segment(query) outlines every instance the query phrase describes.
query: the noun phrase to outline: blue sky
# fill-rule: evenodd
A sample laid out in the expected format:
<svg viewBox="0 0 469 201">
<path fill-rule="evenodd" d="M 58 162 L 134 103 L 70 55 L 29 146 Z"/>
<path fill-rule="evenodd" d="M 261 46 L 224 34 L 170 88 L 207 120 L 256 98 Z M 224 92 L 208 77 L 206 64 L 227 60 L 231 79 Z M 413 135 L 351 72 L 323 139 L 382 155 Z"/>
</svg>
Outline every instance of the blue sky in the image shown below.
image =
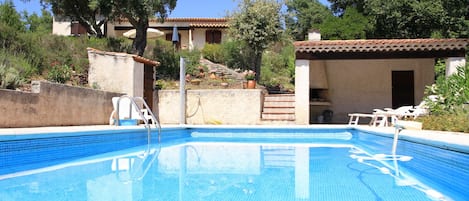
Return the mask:
<svg viewBox="0 0 469 201">
<path fill-rule="evenodd" d="M 177 0 L 177 5 L 175 9 L 169 17 L 225 17 L 227 12 L 236 9 L 238 1 L 230 0 Z M 30 0 L 30 2 L 25 3 L 20 0 L 12 0 L 18 11 L 26 10 L 30 15 L 34 12 L 40 14 L 41 7 L 38 0 Z M 328 4 L 327 0 L 320 0 L 320 2 Z M 0 0 L 2 2 L 5 0 Z"/>
</svg>

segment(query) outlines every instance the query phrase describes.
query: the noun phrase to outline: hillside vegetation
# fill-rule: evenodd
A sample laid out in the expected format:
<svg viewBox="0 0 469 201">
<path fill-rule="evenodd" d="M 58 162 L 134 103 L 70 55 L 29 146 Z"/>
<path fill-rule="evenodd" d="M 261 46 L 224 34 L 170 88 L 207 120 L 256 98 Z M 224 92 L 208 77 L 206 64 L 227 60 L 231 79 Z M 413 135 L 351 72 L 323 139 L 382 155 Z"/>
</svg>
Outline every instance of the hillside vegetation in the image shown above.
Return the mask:
<svg viewBox="0 0 469 201">
<path fill-rule="evenodd" d="M 459 6 L 462 1 L 456 0 L 450 5 L 440 1 L 433 2 L 444 5 L 439 10 L 432 9 L 425 15 L 435 26 L 416 26 L 423 23 L 411 23 L 399 18 L 400 14 L 392 13 L 394 25 L 400 25 L 392 32 L 387 30 L 386 24 L 380 23 L 381 16 L 378 7 L 369 5 L 348 9 L 348 5 L 341 5 L 336 1 L 332 1 L 332 10 L 320 5 L 302 0 L 290 1 L 287 13 L 291 13 L 285 20 L 285 30 L 272 42 L 268 44 L 262 54 L 259 84 L 269 87 L 283 88 L 290 91 L 294 91 L 295 63 L 293 40 L 303 40 L 307 30 L 311 28 L 319 28 L 324 31 L 324 39 L 353 39 L 370 37 L 377 38 L 451 37 L 467 37 L 469 32 L 468 7 Z M 0 3 L 0 88 L 17 90 L 27 89 L 31 80 L 48 80 L 54 82 L 83 86 L 87 86 L 87 72 L 89 66 L 86 47 L 91 47 L 100 50 L 118 52 L 130 52 L 132 48 L 132 41 L 124 38 L 73 37 L 52 35 L 52 15 L 44 10 L 41 15 L 24 13 L 17 13 L 11 0 Z M 208 44 L 200 51 L 175 51 L 171 43 L 161 39 L 149 40 L 143 56 L 161 63 L 156 73 L 157 83 L 173 83 L 179 79 L 179 56 L 185 57 L 187 64 L 187 72 L 195 77 L 202 66 L 198 63 L 201 55 L 210 60 L 241 71 L 253 69 L 253 63 L 252 50 L 247 42 L 237 39 L 229 38 L 221 44 Z M 430 129 L 469 132 L 469 65 L 461 66 L 457 74 L 447 78 L 444 74 L 444 63 L 440 62 L 435 66 L 437 81 L 426 90 L 426 95 L 435 95 L 440 98 L 430 105 L 431 115 L 422 118 L 424 129 Z M 395 5 L 387 5 L 382 11 L 392 12 Z M 452 10 L 442 17 L 441 9 Z M 406 13 L 416 19 L 416 11 Z M 420 2 L 409 7 L 421 8 Z M 359 24 L 344 26 L 353 22 Z M 409 30 L 405 32 L 394 32 L 400 30 Z M 311 17 L 311 13 L 319 14 Z"/>
</svg>

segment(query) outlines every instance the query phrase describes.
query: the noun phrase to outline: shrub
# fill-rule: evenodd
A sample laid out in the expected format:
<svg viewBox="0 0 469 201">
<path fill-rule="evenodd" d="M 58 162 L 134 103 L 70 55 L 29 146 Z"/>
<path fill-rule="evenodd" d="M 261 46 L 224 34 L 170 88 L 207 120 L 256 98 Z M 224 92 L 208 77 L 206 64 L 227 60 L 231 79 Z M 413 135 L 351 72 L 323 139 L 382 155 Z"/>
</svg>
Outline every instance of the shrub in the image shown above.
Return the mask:
<svg viewBox="0 0 469 201">
<path fill-rule="evenodd" d="M 7 49 L 11 47 L 17 40 L 17 34 L 16 30 L 12 28 L 1 22 L 0 23 L 0 48 L 5 49 Z"/>
<path fill-rule="evenodd" d="M 222 63 L 224 62 L 224 58 L 223 49 L 222 45 L 218 44 L 205 44 L 204 48 L 202 49 L 202 53 L 205 58 L 213 62 L 218 63 Z"/>
<path fill-rule="evenodd" d="M 427 102 L 429 107 L 432 114 L 450 114 L 455 112 L 455 110 L 465 104 L 469 103 L 469 65 L 457 67 L 457 73 L 447 77 L 442 76 L 437 79 L 436 83 L 431 86 L 426 88 L 425 92 L 427 96 L 426 102 Z M 436 100 L 432 100 L 428 97 L 436 97 Z"/>
<path fill-rule="evenodd" d="M 179 76 L 179 66 L 178 55 L 177 55 L 171 42 L 159 39 L 155 41 L 155 45 L 152 52 L 153 54 L 150 58 L 159 62 L 160 62 L 160 66 L 157 67 L 156 71 L 156 75 L 157 79 L 177 79 Z"/>
<path fill-rule="evenodd" d="M 4 64 L 0 63 L 0 88 L 5 89 L 11 89 L 13 90 L 20 86 L 23 82 L 19 74 L 18 70 L 17 70 L 14 68 L 9 67 Z"/>
<path fill-rule="evenodd" d="M 185 62 L 186 72 L 193 75 L 197 74 L 199 72 L 198 67 L 200 63 L 200 59 L 201 53 L 199 50 L 194 50 L 190 51 L 186 50 L 183 50 L 178 53 L 179 57 L 183 57 Z"/>
<path fill-rule="evenodd" d="M 63 84 L 70 80 L 72 72 L 71 68 L 67 65 L 63 65 L 59 63 L 53 63 L 51 67 L 48 72 L 47 76 L 47 80 Z"/>
<path fill-rule="evenodd" d="M 15 89 L 23 84 L 28 81 L 34 70 L 24 57 L 20 55 L 16 56 L 4 50 L 0 52 L 0 61 L 1 71 L 0 79 L 2 83 L 2 88 Z"/>
<path fill-rule="evenodd" d="M 446 131 L 461 132 L 469 133 L 469 105 L 459 107 L 452 113 L 441 114 L 425 116 L 418 119 L 418 121 L 422 121 L 423 129 L 434 130 Z"/>
<path fill-rule="evenodd" d="M 442 63 L 438 62 L 436 66 L 436 69 L 438 76 L 436 83 L 426 88 L 425 93 L 427 96 L 425 100 L 430 110 L 431 115 L 419 119 L 423 122 L 423 129 L 462 132 L 469 132 L 469 65 L 457 67 L 457 73 L 448 77 L 444 77 L 444 73 L 441 69 Z"/>
<path fill-rule="evenodd" d="M 222 63 L 233 69 L 250 70 L 251 70 L 247 67 L 252 64 L 248 62 L 251 55 L 251 51 L 244 43 L 240 41 L 231 40 L 222 43 L 222 49 L 224 61 Z"/>
<path fill-rule="evenodd" d="M 180 68 L 179 63 L 180 57 L 183 57 L 185 60 L 186 68 L 186 72 L 192 74 L 198 72 L 197 66 L 199 66 L 201 53 L 199 50 L 195 50 L 191 51 L 185 50 L 176 51 L 170 41 L 166 41 L 162 39 L 156 39 L 155 42 L 153 47 L 149 58 L 160 62 L 160 66 L 157 67 L 156 72 L 156 79 L 179 79 Z"/>
<path fill-rule="evenodd" d="M 268 87 L 282 87 L 286 89 L 292 90 L 294 89 L 293 80 L 294 69 L 295 69 L 294 63 L 295 59 L 294 54 L 294 47 L 292 43 L 286 42 L 282 42 L 284 43 L 279 43 L 273 46 L 267 51 L 263 54 L 262 64 L 261 83 L 262 84 Z"/>
</svg>

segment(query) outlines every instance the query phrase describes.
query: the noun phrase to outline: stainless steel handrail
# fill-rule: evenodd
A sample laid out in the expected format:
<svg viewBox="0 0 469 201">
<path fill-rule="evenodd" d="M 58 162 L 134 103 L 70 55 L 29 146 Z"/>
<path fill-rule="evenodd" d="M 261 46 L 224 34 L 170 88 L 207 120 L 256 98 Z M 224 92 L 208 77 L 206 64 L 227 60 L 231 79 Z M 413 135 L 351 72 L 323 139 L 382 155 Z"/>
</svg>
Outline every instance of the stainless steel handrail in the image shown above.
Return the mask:
<svg viewBox="0 0 469 201">
<path fill-rule="evenodd" d="M 132 118 L 132 105 L 137 109 L 137 113 L 144 122 L 147 129 L 147 147 L 141 160 L 140 167 L 135 168 L 137 169 L 144 168 L 140 176 L 136 175 L 131 175 L 130 181 L 139 180 L 143 179 L 143 178 L 148 171 L 151 165 L 159 154 L 161 147 L 159 147 L 158 151 L 154 151 L 153 156 L 149 159 L 151 160 L 146 163 L 146 167 L 143 167 L 148 158 L 152 154 L 151 141 L 151 127 L 149 123 L 147 118 L 143 114 L 142 110 L 136 102 L 136 100 L 141 102 L 147 111 L 151 118 L 152 123 L 158 130 L 158 145 L 161 141 L 161 126 L 158 120 L 151 110 L 148 105 L 142 97 L 132 97 L 127 95 L 123 95 L 117 100 L 116 107 L 116 125 L 120 125 L 119 111 L 120 107 L 120 102 L 122 98 L 128 98 L 131 104 L 130 111 L 130 118 Z"/>
<path fill-rule="evenodd" d="M 122 98 L 128 98 L 133 106 L 137 109 L 137 112 L 140 117 L 144 122 L 148 132 L 148 143 L 151 143 L 151 128 L 147 118 L 143 115 L 142 110 L 136 102 L 135 100 L 137 100 L 141 102 L 147 111 L 150 115 L 152 122 L 153 125 L 157 128 L 158 128 L 158 142 L 162 141 L 161 140 L 161 126 L 158 120 L 148 105 L 142 97 L 133 97 L 126 95 L 124 95 L 118 98 L 116 105 L 116 125 L 120 125 L 119 111 L 120 107 L 120 102 Z M 132 107 L 130 107 L 130 111 L 129 112 L 131 116 L 132 114 Z"/>
</svg>

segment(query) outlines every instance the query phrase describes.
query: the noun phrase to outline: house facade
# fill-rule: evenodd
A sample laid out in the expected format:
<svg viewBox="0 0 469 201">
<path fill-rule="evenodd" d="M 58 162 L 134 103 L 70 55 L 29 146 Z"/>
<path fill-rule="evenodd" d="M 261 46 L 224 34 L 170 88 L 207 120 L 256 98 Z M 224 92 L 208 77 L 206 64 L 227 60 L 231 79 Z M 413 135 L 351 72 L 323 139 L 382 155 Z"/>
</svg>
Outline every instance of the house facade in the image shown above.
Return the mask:
<svg viewBox="0 0 469 201">
<path fill-rule="evenodd" d="M 163 23 L 156 19 L 150 19 L 149 28 L 157 29 L 165 33 L 164 38 L 171 42 L 174 29 L 176 26 L 179 37 L 178 48 L 191 50 L 203 48 L 205 44 L 212 43 L 220 43 L 226 39 L 228 24 L 228 18 L 166 18 Z M 54 17 L 53 26 L 53 34 L 60 35 L 70 35 L 74 36 L 86 34 L 86 31 L 78 22 Z M 134 29 L 127 19 L 120 19 L 122 20 L 110 21 L 102 27 L 105 36 L 110 37 L 120 37 L 127 31 Z"/>
<path fill-rule="evenodd" d="M 330 123 L 347 123 L 349 113 L 371 113 L 373 109 L 394 108 L 405 105 L 417 105 L 423 99 L 425 87 L 434 83 L 434 66 L 436 58 L 446 58 L 447 74 L 455 73 L 457 66 L 465 65 L 465 51 L 469 41 L 462 39 L 394 39 L 372 40 L 321 40 L 312 33 L 310 41 L 299 41 L 294 43 L 296 58 L 295 97 L 295 108 L 296 124 L 304 124 L 319 123 L 323 117 L 326 111 L 334 113 Z"/>
</svg>

